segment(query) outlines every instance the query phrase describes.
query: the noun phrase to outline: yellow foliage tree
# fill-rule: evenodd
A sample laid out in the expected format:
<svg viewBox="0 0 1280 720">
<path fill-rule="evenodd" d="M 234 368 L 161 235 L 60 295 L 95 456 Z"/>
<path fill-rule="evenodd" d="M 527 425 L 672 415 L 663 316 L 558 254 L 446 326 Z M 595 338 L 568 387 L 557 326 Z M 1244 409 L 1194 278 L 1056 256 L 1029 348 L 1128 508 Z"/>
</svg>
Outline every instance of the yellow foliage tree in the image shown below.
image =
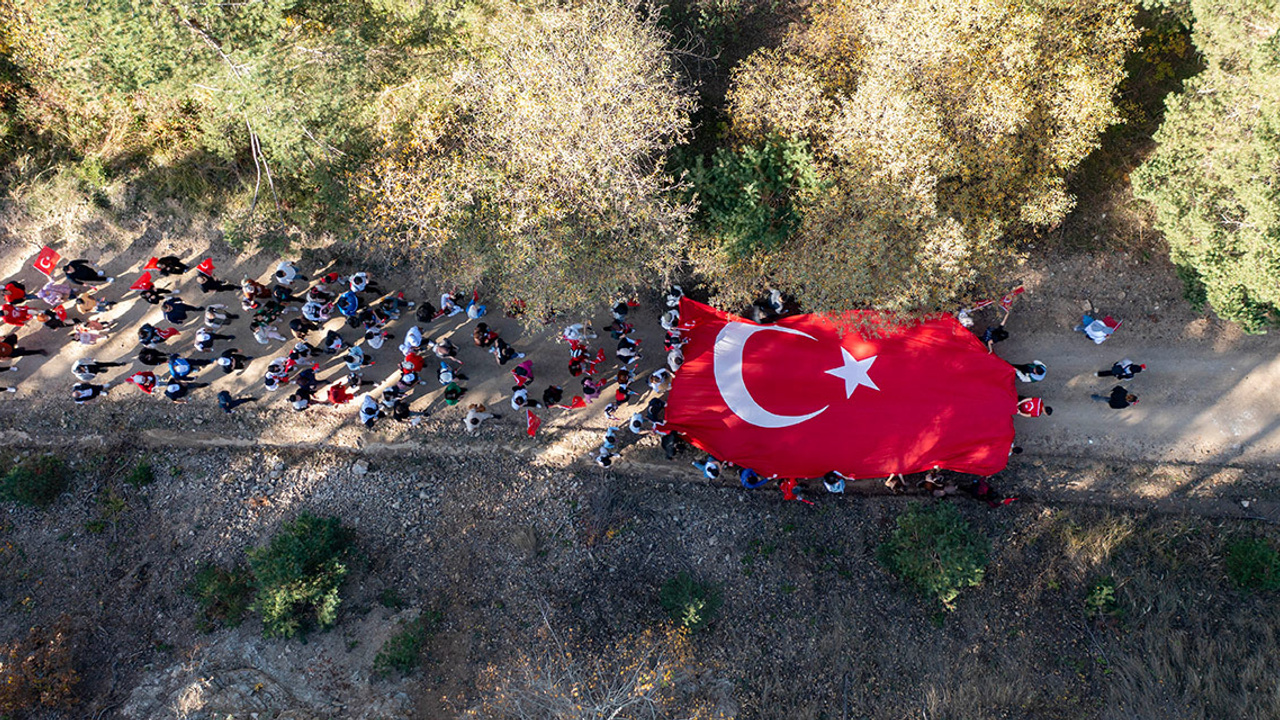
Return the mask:
<svg viewBox="0 0 1280 720">
<path fill-rule="evenodd" d="M 735 70 L 729 101 L 734 128 L 747 139 L 777 134 L 808 139 L 821 160 L 827 187 L 804 209 L 805 219 L 793 240 L 760 262 L 763 271 L 791 288 L 813 309 L 832 310 L 861 305 L 923 310 L 943 307 L 965 292 L 982 289 L 1011 252 L 1003 238 L 1026 227 L 1056 224 L 1075 202 L 1066 191 L 1065 175 L 1097 145 L 1100 132 L 1118 119 L 1111 97 L 1124 74 L 1123 61 L 1134 40 L 1133 3 L 1116 0 L 1082 3 L 1071 0 L 959 0 L 943 3 L 926 0 L 821 0 L 805 26 L 792 29 L 780 47 L 756 53 Z M 730 294 L 747 294 L 761 277 L 740 274 L 719 277 Z"/>
<path fill-rule="evenodd" d="M 573 5 L 504 6 L 477 29 L 476 50 L 462 56 L 451 74 L 388 92 L 383 99 L 385 121 L 379 129 L 385 152 L 363 177 L 372 239 L 439 269 L 445 278 L 464 286 L 487 279 L 504 301 L 520 300 L 535 319 L 551 311 L 584 311 L 623 288 L 657 281 L 678 262 L 689 208 L 672 198 L 675 181 L 662 165 L 666 152 L 688 134 L 695 99 L 674 69 L 668 38 L 653 16 L 638 16 L 632 7 L 609 0 L 591 0 Z"/>
</svg>

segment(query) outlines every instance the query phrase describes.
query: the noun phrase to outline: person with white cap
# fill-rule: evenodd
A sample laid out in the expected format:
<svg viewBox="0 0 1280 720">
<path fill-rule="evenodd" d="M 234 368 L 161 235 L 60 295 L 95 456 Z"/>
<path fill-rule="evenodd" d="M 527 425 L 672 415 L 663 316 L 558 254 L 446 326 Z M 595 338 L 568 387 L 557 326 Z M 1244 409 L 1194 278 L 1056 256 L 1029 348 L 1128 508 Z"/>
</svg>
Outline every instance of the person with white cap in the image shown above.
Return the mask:
<svg viewBox="0 0 1280 720">
<path fill-rule="evenodd" d="M 225 350 L 216 358 L 215 362 L 226 375 L 236 371 L 243 372 L 252 360 L 252 358 L 241 354 L 237 348 L 230 348 Z"/>
</svg>

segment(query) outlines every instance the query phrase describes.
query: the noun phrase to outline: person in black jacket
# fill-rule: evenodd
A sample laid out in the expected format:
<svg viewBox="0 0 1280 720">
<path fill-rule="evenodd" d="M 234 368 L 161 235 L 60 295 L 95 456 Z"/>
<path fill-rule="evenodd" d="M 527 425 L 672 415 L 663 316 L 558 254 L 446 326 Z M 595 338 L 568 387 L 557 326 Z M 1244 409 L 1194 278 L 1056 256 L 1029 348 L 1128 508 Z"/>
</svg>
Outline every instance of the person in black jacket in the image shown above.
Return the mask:
<svg viewBox="0 0 1280 720">
<path fill-rule="evenodd" d="M 1097 394 L 1090 395 L 1094 401 L 1107 402 L 1112 409 L 1123 409 L 1138 403 L 1138 396 L 1128 391 L 1122 386 L 1118 385 L 1114 387 L 1109 396 L 1105 396 Z"/>
</svg>

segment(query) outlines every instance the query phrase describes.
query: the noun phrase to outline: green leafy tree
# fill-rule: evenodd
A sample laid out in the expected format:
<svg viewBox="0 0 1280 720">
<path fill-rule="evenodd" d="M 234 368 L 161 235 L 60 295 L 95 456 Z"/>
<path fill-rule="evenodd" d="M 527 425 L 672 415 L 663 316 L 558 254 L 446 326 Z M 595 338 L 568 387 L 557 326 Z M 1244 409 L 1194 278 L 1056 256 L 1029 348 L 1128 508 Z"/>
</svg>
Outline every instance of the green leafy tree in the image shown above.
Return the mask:
<svg viewBox="0 0 1280 720">
<path fill-rule="evenodd" d="M 969 289 L 988 282 L 1010 255 L 1006 235 L 1058 222 L 1074 206 L 1065 184 L 1065 175 L 1097 145 L 1100 132 L 1118 119 L 1111 96 L 1124 73 L 1123 60 L 1134 39 L 1133 4 L 1121 0 L 1081 3 L 1069 0 L 993 3 L 970 0 L 942 3 L 925 0 L 822 0 L 814 5 L 809 22 L 794 29 L 778 47 L 757 52 L 735 69 L 728 99 L 733 128 L 747 140 L 776 135 L 810 140 L 825 188 L 801 208 L 804 219 L 794 236 L 756 264 L 817 310 L 840 310 L 854 304 L 911 309 L 937 309 Z M 732 294 L 745 295 L 762 280 L 741 263 L 723 266 L 736 271 L 727 277 L 710 262 L 716 280 Z"/>
<path fill-rule="evenodd" d="M 267 546 L 249 551 L 249 564 L 254 576 L 257 591 L 253 606 L 262 616 L 265 634 L 271 636 L 294 637 L 312 620 L 322 629 L 335 623 L 340 602 L 339 590 L 348 572 L 347 561 L 353 548 L 354 532 L 344 527 L 335 517 L 320 518 L 304 512 L 295 520 L 284 525 Z"/>
<path fill-rule="evenodd" d="M 1191 1 L 1188 6 L 1193 22 L 1193 41 L 1202 54 L 1206 69 L 1186 82 L 1182 93 L 1167 98 L 1165 119 L 1155 136 L 1159 148 L 1132 176 L 1136 194 L 1154 204 L 1157 227 L 1164 233 L 1172 258 L 1191 291 L 1202 295 L 1220 316 L 1240 323 L 1248 331 L 1259 332 L 1275 322 L 1280 304 L 1280 182 L 1280 6 L 1264 0 Z"/>
<path fill-rule="evenodd" d="M 267 197 L 283 219 L 306 220 L 344 192 L 343 175 L 364 153 L 374 98 L 387 86 L 399 84 L 424 65 L 419 51 L 432 45 L 442 24 L 427 6 L 389 0 L 357 0 L 341 3 L 301 0 L 220 3 L 185 0 L 108 0 L 82 4 L 69 0 L 6 0 L 14 16 L 29 19 L 10 57 L 39 91 L 36 98 L 51 126 L 59 116 L 69 144 L 78 153 L 104 156 L 119 170 L 140 164 L 152 172 L 186 161 L 233 168 L 232 184 L 243 188 L 251 208 Z"/>
<path fill-rule="evenodd" d="M 621 288 L 654 282 L 676 264 L 690 210 L 670 192 L 676 183 L 664 167 L 665 154 L 688 134 L 694 96 L 677 71 L 667 36 L 655 17 L 613 0 L 589 0 L 575 4 L 500 5 L 473 38 L 475 49 L 464 56 L 447 79 L 413 83 L 383 97 L 380 156 L 363 176 L 372 241 L 435 268 L 465 287 L 486 278 L 502 300 L 523 300 L 531 318 L 552 310 L 584 312 Z"/>
<path fill-rule="evenodd" d="M 954 505 L 947 503 L 924 505 L 913 503 L 896 521 L 897 526 L 889 539 L 879 550 L 880 560 L 889 570 L 923 596 L 936 600 L 945 608 L 952 609 L 956 598 L 964 588 L 979 585 L 984 577 L 990 546 L 986 537 L 970 528 Z"/>
<path fill-rule="evenodd" d="M 698 200 L 698 217 L 708 233 L 724 244 L 731 256 L 739 258 L 760 250 L 770 250 L 781 245 L 797 230 L 801 219 L 798 207 L 804 195 L 816 189 L 818 182 L 817 168 L 804 140 L 771 137 L 762 142 L 737 149 L 717 148 L 708 159 L 697 158 L 688 178 Z"/>
</svg>

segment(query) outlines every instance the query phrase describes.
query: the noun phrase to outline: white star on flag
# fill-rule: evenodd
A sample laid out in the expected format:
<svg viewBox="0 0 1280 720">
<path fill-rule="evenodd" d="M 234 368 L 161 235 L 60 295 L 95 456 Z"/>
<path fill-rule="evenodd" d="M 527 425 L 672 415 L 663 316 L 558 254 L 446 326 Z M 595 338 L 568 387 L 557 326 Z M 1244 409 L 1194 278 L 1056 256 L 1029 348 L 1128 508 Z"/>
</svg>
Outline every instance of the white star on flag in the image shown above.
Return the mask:
<svg viewBox="0 0 1280 720">
<path fill-rule="evenodd" d="M 880 389 L 870 380 L 868 372 L 876 358 L 874 355 L 862 360 L 858 360 L 846 349 L 841 347 L 845 365 L 825 372 L 845 380 L 846 399 L 851 396 L 857 387 L 861 385 L 878 391 Z"/>
</svg>

